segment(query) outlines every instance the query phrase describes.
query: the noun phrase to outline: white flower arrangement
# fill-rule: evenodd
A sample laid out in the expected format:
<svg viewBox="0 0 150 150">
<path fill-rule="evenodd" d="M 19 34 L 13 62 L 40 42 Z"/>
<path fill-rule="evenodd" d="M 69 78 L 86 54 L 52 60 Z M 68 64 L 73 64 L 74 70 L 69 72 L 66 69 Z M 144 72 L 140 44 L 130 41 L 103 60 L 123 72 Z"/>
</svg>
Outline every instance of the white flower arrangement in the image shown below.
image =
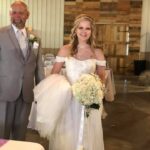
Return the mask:
<svg viewBox="0 0 150 150">
<path fill-rule="evenodd" d="M 73 95 L 78 102 L 85 106 L 85 113 L 86 117 L 88 117 L 92 108 L 99 109 L 100 106 L 102 102 L 102 100 L 104 96 L 104 84 L 103 84 L 98 76 L 94 74 L 83 74 L 72 86 Z"/>
<path fill-rule="evenodd" d="M 100 105 L 104 96 L 104 86 L 101 81 L 99 77 L 97 75 L 93 74 L 83 74 L 79 79 L 79 80 L 72 85 L 72 88 L 73 94 L 77 101 L 78 100 L 82 105 L 89 106 L 95 104 L 96 104 Z"/>
<path fill-rule="evenodd" d="M 33 34 L 29 34 L 29 42 L 32 43 L 33 47 L 33 49 L 37 49 L 39 46 L 39 45 L 37 37 Z"/>
</svg>

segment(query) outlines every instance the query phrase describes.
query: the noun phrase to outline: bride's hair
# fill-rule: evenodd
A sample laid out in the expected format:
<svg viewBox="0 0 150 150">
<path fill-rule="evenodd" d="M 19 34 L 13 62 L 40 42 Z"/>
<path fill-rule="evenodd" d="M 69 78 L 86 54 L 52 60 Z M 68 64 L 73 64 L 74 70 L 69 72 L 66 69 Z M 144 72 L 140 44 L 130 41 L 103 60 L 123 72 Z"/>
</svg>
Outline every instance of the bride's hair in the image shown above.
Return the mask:
<svg viewBox="0 0 150 150">
<path fill-rule="evenodd" d="M 80 15 L 76 17 L 74 22 L 73 27 L 71 31 L 71 42 L 70 40 L 71 48 L 71 55 L 73 55 L 77 53 L 78 39 L 76 32 L 76 30 L 78 27 L 80 23 L 80 22 L 85 20 L 90 22 L 91 28 L 91 35 L 87 42 L 91 47 L 93 50 L 96 46 L 95 39 L 96 39 L 96 35 L 95 35 L 96 33 L 95 28 L 96 30 L 95 25 L 95 21 L 89 16 L 85 14 L 80 14 Z"/>
</svg>

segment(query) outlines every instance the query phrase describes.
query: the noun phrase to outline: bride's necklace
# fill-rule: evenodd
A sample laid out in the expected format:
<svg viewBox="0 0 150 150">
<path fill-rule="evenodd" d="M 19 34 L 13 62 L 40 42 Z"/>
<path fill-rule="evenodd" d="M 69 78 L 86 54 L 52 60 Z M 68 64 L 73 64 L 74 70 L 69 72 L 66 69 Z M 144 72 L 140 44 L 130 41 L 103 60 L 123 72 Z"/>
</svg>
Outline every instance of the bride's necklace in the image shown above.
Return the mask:
<svg viewBox="0 0 150 150">
<path fill-rule="evenodd" d="M 91 47 L 88 45 L 78 45 L 77 47 L 78 51 L 80 49 L 89 49 Z"/>
<path fill-rule="evenodd" d="M 77 46 L 78 52 L 75 57 L 78 59 L 83 60 L 89 59 L 93 57 L 93 54 L 89 51 L 91 51 L 90 48 L 90 46 L 88 45 L 79 45 Z"/>
</svg>

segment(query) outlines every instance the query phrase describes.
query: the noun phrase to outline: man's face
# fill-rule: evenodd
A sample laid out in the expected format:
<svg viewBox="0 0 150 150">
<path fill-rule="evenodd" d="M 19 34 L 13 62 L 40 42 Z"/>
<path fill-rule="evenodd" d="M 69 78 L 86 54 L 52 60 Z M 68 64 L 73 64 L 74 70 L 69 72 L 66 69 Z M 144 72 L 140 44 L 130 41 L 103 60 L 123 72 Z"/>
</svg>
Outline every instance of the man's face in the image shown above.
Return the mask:
<svg viewBox="0 0 150 150">
<path fill-rule="evenodd" d="M 21 29 L 25 27 L 26 20 L 28 19 L 29 15 L 29 13 L 27 9 L 24 5 L 20 4 L 15 4 L 13 5 L 12 6 L 10 12 L 11 23 L 15 25 L 17 28 Z"/>
</svg>

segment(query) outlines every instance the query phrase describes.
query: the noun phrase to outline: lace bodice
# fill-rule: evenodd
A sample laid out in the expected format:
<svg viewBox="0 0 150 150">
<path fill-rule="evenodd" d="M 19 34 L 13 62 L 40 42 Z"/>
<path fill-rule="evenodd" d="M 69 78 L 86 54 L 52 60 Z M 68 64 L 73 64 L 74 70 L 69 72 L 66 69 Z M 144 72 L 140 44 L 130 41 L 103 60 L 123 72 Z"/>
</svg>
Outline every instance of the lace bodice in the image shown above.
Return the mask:
<svg viewBox="0 0 150 150">
<path fill-rule="evenodd" d="M 66 71 L 66 75 L 68 79 L 71 83 L 74 83 L 82 74 L 89 73 L 94 73 L 95 71 L 96 65 L 96 61 L 95 59 L 79 60 L 73 57 L 69 57 L 65 59 Z"/>
<path fill-rule="evenodd" d="M 90 73 L 94 73 L 96 69 L 96 65 L 101 66 L 106 66 L 106 61 L 104 60 L 98 60 L 93 58 L 91 59 L 83 60 L 79 60 L 73 57 L 66 57 L 56 56 L 56 62 L 65 62 L 66 70 L 66 75 L 68 79 L 71 83 L 73 83 L 83 74 Z"/>
</svg>

